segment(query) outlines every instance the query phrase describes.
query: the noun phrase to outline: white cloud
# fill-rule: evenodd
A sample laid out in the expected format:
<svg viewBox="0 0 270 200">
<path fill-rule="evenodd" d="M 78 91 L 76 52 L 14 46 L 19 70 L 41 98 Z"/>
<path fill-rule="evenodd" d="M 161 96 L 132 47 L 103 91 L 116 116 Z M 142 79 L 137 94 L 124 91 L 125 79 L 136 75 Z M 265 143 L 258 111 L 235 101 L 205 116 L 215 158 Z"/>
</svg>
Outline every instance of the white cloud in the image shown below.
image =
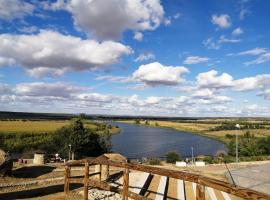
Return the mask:
<svg viewBox="0 0 270 200">
<path fill-rule="evenodd" d="M 186 68 L 182 66 L 166 66 L 161 64 L 157 62 L 153 62 L 153 63 L 142 65 L 132 74 L 132 78 L 137 81 L 141 82 L 149 86 L 168 85 L 176 85 L 179 83 L 184 81 L 184 80 L 181 76 L 185 73 L 189 72 L 190 71 Z"/>
<path fill-rule="evenodd" d="M 267 49 L 265 48 L 260 48 L 256 47 L 256 48 L 245 51 L 238 53 L 238 55 L 255 55 L 253 56 L 258 55 L 259 55 L 263 53 L 266 53 L 267 51 Z"/>
<path fill-rule="evenodd" d="M 232 35 L 237 36 L 238 36 L 244 33 L 244 30 L 243 32 L 242 28 L 239 27 L 237 28 L 232 31 Z"/>
<path fill-rule="evenodd" d="M 211 88 L 220 89 L 229 87 L 233 86 L 233 77 L 226 73 L 222 73 L 219 77 L 218 74 L 218 72 L 214 70 L 211 70 L 211 71 L 198 74 L 197 78 L 196 76 L 197 82 L 197 86 L 200 88 Z"/>
<path fill-rule="evenodd" d="M 143 34 L 140 32 L 136 32 L 135 31 L 134 36 L 133 38 L 138 41 L 142 41 L 143 37 Z"/>
<path fill-rule="evenodd" d="M 193 56 L 189 56 L 184 60 L 184 64 L 196 64 L 205 62 L 209 61 L 209 58 L 207 57 Z"/>
<path fill-rule="evenodd" d="M 87 88 L 83 87 L 74 86 L 70 84 L 60 82 L 52 83 L 38 82 L 35 82 L 31 83 L 23 83 L 16 85 L 15 89 L 15 93 L 18 95 L 23 96 L 27 96 L 46 97 L 53 97 L 70 98 L 73 94 L 87 90 L 85 89 Z"/>
<path fill-rule="evenodd" d="M 163 20 L 164 11 L 162 6 L 159 0 L 109 0 L 111 1 L 103 0 L 88 1 L 82 0 L 70 0 L 63 6 L 62 1 L 53 8 L 58 9 L 65 9 L 71 13 L 74 21 L 74 23 L 77 28 L 86 32 L 90 35 L 95 37 L 99 39 L 110 39 L 117 40 L 121 38 L 121 35 L 124 31 L 129 30 L 139 31 L 152 30 L 156 29 L 161 23 Z"/>
<path fill-rule="evenodd" d="M 256 59 L 252 61 L 247 62 L 244 64 L 249 65 L 256 64 L 260 64 L 270 61 L 270 52 L 268 52 L 263 54 L 262 54 Z"/>
<path fill-rule="evenodd" d="M 258 89 L 265 89 L 265 88 L 270 86 L 270 74 L 263 74 L 252 77 L 247 77 L 240 79 L 234 81 L 234 89 L 238 91 L 248 91 Z"/>
<path fill-rule="evenodd" d="M 146 53 L 141 53 L 135 60 L 135 62 L 140 62 L 144 61 L 151 60 L 155 59 L 155 55 L 153 53 L 149 52 L 144 52 Z"/>
<path fill-rule="evenodd" d="M 231 39 L 227 38 L 223 35 L 221 35 L 218 41 L 220 44 L 225 43 L 237 43 L 242 41 L 239 39 Z"/>
<path fill-rule="evenodd" d="M 76 99 L 86 102 L 92 102 L 105 103 L 109 103 L 113 101 L 114 97 L 110 95 L 105 95 L 97 93 L 82 93 L 84 94 L 80 94 L 76 96 Z"/>
<path fill-rule="evenodd" d="M 128 77 L 120 76 L 100 76 L 96 77 L 96 81 L 97 80 L 103 81 L 103 80 L 112 82 L 116 82 L 125 83 L 130 81 Z"/>
<path fill-rule="evenodd" d="M 8 94 L 12 92 L 11 88 L 10 87 L 8 84 L 5 84 L 0 82 L 0 93 L 1 95 L 6 94 Z"/>
<path fill-rule="evenodd" d="M 240 9 L 239 16 L 240 20 L 244 20 L 246 16 L 250 14 L 252 12 L 249 10 L 249 6 L 246 5 L 250 2 L 252 1 L 250 0 L 240 0 Z"/>
<path fill-rule="evenodd" d="M 25 33 L 33 33 L 38 32 L 39 28 L 36 26 L 24 26 L 26 27 L 22 27 L 18 29 L 20 32 Z"/>
<path fill-rule="evenodd" d="M 68 71 L 77 71 L 99 69 L 103 68 L 118 62 L 121 56 L 132 53 L 132 51 L 128 46 L 124 46 L 123 44 L 111 41 L 105 41 L 101 43 L 97 42 L 94 40 L 84 40 L 80 38 L 61 34 L 57 32 L 43 30 L 39 34 L 33 35 L 22 35 L 0 34 L 0 64 L 4 65 L 8 64 L 13 64 L 15 63 L 25 68 L 29 74 L 38 77 L 42 75 L 53 75 L 62 74 Z"/>
<path fill-rule="evenodd" d="M 203 41 L 203 45 L 209 49 L 215 49 L 216 50 L 220 48 L 220 44 L 219 44 L 216 42 L 215 42 L 213 38 L 209 38 Z"/>
<path fill-rule="evenodd" d="M 175 20 L 176 19 L 177 19 L 182 16 L 182 14 L 178 12 L 179 13 L 177 13 L 173 16 Z"/>
<path fill-rule="evenodd" d="M 270 88 L 265 90 L 264 90 L 259 93 L 258 96 L 262 96 L 264 99 L 269 100 L 270 100 Z"/>
<path fill-rule="evenodd" d="M 33 13 L 34 7 L 33 5 L 24 1 L 18 0 L 1 0 L 0 3 L 0 18 L 4 19 L 9 21 L 15 19 L 21 19 L 25 17 L 27 15 L 29 15 Z"/>
<path fill-rule="evenodd" d="M 165 20 L 164 18 L 164 22 L 165 26 L 168 26 L 172 24 L 170 23 L 172 23 L 170 18 L 166 18 Z"/>
<path fill-rule="evenodd" d="M 229 15 L 225 14 L 220 14 L 222 15 L 212 15 L 212 17 L 211 22 L 216 25 L 219 26 L 219 27 L 224 29 L 225 28 L 229 28 L 231 25 L 231 21 Z"/>
</svg>

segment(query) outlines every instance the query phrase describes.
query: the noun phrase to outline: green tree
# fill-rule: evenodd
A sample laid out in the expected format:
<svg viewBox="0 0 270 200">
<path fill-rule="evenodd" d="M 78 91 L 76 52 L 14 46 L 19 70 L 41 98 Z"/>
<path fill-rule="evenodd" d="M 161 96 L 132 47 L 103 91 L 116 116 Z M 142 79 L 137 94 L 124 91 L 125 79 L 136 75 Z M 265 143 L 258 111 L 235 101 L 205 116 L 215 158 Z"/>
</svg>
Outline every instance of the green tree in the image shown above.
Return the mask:
<svg viewBox="0 0 270 200">
<path fill-rule="evenodd" d="M 166 162 L 169 163 L 174 163 L 179 160 L 180 160 L 180 155 L 177 153 L 173 151 L 172 152 L 168 152 L 166 155 Z"/>
<path fill-rule="evenodd" d="M 140 124 L 140 120 L 138 119 L 136 119 L 135 122 L 135 124 Z"/>
<path fill-rule="evenodd" d="M 69 151 L 69 145 L 71 145 L 71 151 L 75 153 L 76 157 L 76 158 L 80 158 L 84 156 L 96 156 L 108 151 L 109 151 L 110 145 L 109 146 L 110 141 L 110 137 L 102 137 L 99 135 L 94 133 L 92 130 L 85 128 L 81 120 L 82 119 L 76 119 L 68 126 L 62 128 L 57 131 L 55 135 L 55 139 L 54 141 L 55 147 L 55 151 L 59 152 L 62 156 L 63 155 L 67 156 Z"/>
<path fill-rule="evenodd" d="M 149 121 L 147 119 L 145 122 L 145 125 L 149 125 Z"/>
</svg>

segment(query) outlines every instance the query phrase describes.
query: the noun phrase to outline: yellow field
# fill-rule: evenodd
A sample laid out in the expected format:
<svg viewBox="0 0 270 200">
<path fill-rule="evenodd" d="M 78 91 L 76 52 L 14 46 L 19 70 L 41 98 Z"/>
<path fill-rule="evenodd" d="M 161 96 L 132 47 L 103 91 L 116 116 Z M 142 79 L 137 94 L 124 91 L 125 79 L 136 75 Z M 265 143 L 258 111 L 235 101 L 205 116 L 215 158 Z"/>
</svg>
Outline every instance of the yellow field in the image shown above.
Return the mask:
<svg viewBox="0 0 270 200">
<path fill-rule="evenodd" d="M 211 131 L 205 132 L 205 134 L 214 136 L 223 137 L 228 134 L 233 135 L 242 135 L 248 131 L 252 134 L 253 134 L 257 137 L 261 137 L 270 136 L 270 130 L 264 129 L 251 129 L 247 130 L 245 129 L 243 130 L 229 130 L 215 131 Z"/>
<path fill-rule="evenodd" d="M 252 129 L 246 130 L 248 129 L 240 130 L 228 130 L 214 131 L 210 131 L 208 130 L 217 126 L 220 126 L 220 124 L 207 124 L 198 122 L 188 123 L 181 122 L 163 121 L 148 121 L 149 125 L 155 127 L 157 122 L 159 128 L 160 127 L 164 127 L 171 128 L 181 131 L 189 131 L 202 134 L 208 136 L 213 137 L 224 138 L 227 134 L 232 135 L 242 135 L 248 131 L 252 134 L 253 134 L 257 137 L 261 137 L 270 136 L 270 130 L 268 129 Z M 129 120 L 125 121 L 122 121 L 122 122 L 134 124 L 136 122 L 133 120 Z M 145 121 L 141 120 L 140 123 L 141 125 L 145 125 Z M 269 126 L 264 126 L 267 127 Z"/>
<path fill-rule="evenodd" d="M 156 122 L 157 122 L 159 126 L 166 127 L 174 128 L 179 130 L 183 130 L 200 131 L 204 131 L 208 130 L 213 127 L 217 126 L 219 124 L 213 124 L 195 123 L 186 123 L 178 122 L 162 121 L 150 121 L 149 124 L 151 125 L 155 125 Z"/>
<path fill-rule="evenodd" d="M 69 120 L 57 121 L 53 121 L 47 120 L 45 121 L 0 121 L 0 133 L 21 133 L 28 132 L 33 133 L 52 132 L 64 126 L 69 124 L 70 122 Z M 96 127 L 97 126 L 92 123 L 88 122 L 84 125 L 86 125 L 86 127 L 91 128 L 91 129 Z"/>
</svg>

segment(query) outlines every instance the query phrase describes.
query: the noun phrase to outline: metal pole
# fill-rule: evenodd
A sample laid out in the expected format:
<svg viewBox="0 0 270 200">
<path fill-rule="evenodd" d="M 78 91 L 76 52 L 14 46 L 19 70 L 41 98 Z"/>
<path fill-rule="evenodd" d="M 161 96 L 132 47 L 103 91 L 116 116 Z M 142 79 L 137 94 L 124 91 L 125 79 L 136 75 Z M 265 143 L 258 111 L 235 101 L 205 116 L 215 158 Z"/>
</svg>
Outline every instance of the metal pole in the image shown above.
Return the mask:
<svg viewBox="0 0 270 200">
<path fill-rule="evenodd" d="M 236 132 L 236 163 L 238 163 L 238 136 Z"/>
<path fill-rule="evenodd" d="M 192 166 L 194 164 L 194 160 L 193 151 L 193 147 L 191 147 L 192 155 Z"/>
<path fill-rule="evenodd" d="M 237 164 L 239 160 L 238 157 L 238 135 L 236 132 L 236 139 L 235 140 L 236 144 L 234 145 L 236 145 L 235 150 L 236 158 L 236 162 Z M 240 128 L 241 128 L 239 124 L 237 124 L 234 126 L 240 130 Z"/>
</svg>

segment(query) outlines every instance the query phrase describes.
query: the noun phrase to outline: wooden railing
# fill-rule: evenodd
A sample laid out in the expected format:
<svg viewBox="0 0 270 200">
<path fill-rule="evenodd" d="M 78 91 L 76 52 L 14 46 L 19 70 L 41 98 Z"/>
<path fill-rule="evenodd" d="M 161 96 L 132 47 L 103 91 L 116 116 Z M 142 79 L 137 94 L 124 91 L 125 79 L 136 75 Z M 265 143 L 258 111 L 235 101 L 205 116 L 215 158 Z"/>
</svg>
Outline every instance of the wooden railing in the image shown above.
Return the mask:
<svg viewBox="0 0 270 200">
<path fill-rule="evenodd" d="M 133 192 L 129 191 L 129 171 L 134 170 L 159 175 L 191 182 L 196 183 L 196 200 L 205 200 L 205 187 L 208 187 L 231 194 L 244 199 L 248 199 L 253 200 L 257 199 L 264 200 L 270 200 L 270 196 L 266 194 L 242 187 L 238 186 L 222 181 L 191 173 L 180 171 L 159 168 L 150 166 L 120 162 L 110 161 L 112 160 L 100 159 L 91 160 L 83 159 L 85 160 L 80 160 L 68 162 L 65 167 L 64 191 L 67 198 L 68 197 L 69 191 L 69 183 L 84 183 L 84 195 L 83 199 L 88 200 L 88 186 L 99 188 L 101 189 L 118 193 L 121 195 L 123 200 L 129 198 L 137 200 L 151 200 L 148 198 L 140 195 Z M 110 185 L 104 181 L 101 180 L 101 166 L 110 166 L 124 169 L 123 184 L 123 188 L 121 189 Z M 76 166 L 82 166 L 85 165 L 85 171 L 84 178 L 72 178 L 70 175 L 71 167 Z M 94 174 L 99 174 L 99 180 L 89 179 L 89 166 L 94 165 L 100 165 L 100 172 Z"/>
</svg>

